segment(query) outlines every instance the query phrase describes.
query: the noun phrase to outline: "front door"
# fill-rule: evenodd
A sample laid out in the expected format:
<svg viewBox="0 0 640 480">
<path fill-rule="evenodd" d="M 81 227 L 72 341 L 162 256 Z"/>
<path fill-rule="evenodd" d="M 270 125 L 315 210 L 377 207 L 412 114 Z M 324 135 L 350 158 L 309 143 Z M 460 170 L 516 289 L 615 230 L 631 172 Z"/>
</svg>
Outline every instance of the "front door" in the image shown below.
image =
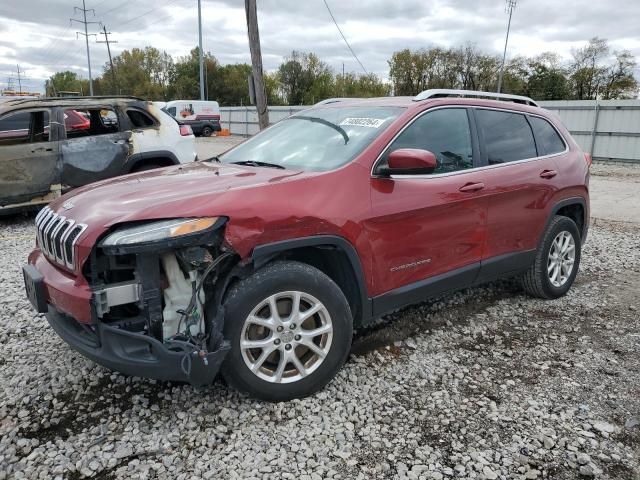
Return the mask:
<svg viewBox="0 0 640 480">
<path fill-rule="evenodd" d="M 55 133 L 50 130 L 50 113 L 48 109 L 39 109 L 35 110 L 25 110 L 8 113 L 0 118 L 0 206 L 12 205 L 31 201 L 37 197 L 44 201 L 49 200 L 60 191 L 54 187 L 60 182 L 58 163 L 58 143 L 55 139 Z"/>
<path fill-rule="evenodd" d="M 473 282 L 478 271 L 485 238 L 487 202 L 483 195 L 483 173 L 474 169 L 479 158 L 476 137 L 470 125 L 467 108 L 445 108 L 426 112 L 413 121 L 389 146 L 374 169 L 374 177 L 371 181 L 372 216 L 365 224 L 374 253 L 373 263 L 374 279 L 374 314 L 421 300 L 425 297 L 456 287 L 462 287 Z M 432 151 L 436 156 L 438 165 L 434 173 L 423 175 L 395 175 L 390 178 L 375 177 L 377 167 L 385 164 L 388 154 L 399 148 L 417 148 Z"/>
</svg>

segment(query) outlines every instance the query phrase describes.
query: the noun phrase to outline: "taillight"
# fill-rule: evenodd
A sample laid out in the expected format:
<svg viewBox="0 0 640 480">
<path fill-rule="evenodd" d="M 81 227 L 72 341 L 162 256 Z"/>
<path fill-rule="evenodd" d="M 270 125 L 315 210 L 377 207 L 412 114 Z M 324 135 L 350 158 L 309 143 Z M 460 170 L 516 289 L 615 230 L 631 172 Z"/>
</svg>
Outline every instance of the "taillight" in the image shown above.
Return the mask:
<svg viewBox="0 0 640 480">
<path fill-rule="evenodd" d="M 191 127 L 189 126 L 191 125 L 181 125 L 179 126 L 180 130 L 180 135 L 183 136 L 188 136 L 193 135 L 193 132 Z"/>
<path fill-rule="evenodd" d="M 585 159 L 589 168 L 591 167 L 592 163 L 592 158 L 591 154 L 587 153 L 584 153 Z"/>
</svg>

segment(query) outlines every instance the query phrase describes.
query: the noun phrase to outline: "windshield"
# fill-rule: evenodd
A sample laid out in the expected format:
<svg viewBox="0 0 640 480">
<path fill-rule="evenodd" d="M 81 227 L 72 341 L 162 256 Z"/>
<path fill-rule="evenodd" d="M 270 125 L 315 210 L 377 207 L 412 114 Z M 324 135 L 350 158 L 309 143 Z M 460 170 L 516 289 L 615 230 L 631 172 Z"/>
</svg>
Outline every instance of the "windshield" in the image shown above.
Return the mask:
<svg viewBox="0 0 640 480">
<path fill-rule="evenodd" d="M 220 161 L 224 163 L 241 163 L 247 165 L 271 164 L 290 169 L 301 169 L 307 171 L 328 171 L 339 167 L 351 161 L 369 145 L 402 111 L 402 107 L 353 107 L 335 108 L 309 109 L 279 122 L 221 156 Z"/>
</svg>

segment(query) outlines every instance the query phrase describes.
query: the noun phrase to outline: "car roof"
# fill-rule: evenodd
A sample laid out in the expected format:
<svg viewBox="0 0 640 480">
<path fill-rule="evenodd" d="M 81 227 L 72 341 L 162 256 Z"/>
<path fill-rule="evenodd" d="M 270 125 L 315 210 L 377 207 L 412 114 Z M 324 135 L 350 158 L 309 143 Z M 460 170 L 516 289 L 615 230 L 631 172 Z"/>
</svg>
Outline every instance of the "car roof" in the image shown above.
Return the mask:
<svg viewBox="0 0 640 480">
<path fill-rule="evenodd" d="M 100 107 L 106 105 L 120 104 L 121 105 L 136 105 L 147 104 L 148 102 L 141 98 L 130 96 L 95 96 L 91 97 L 55 97 L 33 98 L 19 98 L 7 100 L 0 103 L 0 113 L 17 109 L 45 107 L 59 106 L 66 107 L 86 108 L 91 107 Z"/>
</svg>

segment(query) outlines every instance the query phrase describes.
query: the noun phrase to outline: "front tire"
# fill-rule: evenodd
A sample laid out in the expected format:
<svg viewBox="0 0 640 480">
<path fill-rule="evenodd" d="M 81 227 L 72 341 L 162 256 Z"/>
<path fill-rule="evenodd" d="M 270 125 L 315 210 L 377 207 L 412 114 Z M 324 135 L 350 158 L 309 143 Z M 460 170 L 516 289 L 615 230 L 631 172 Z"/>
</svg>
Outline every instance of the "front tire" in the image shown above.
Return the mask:
<svg viewBox="0 0 640 480">
<path fill-rule="evenodd" d="M 535 261 L 522 278 L 522 284 L 525 291 L 532 296 L 545 299 L 554 299 L 565 295 L 572 285 L 578 272 L 581 255 L 581 237 L 578 227 L 572 219 L 562 216 L 555 216 L 546 229 L 541 243 L 536 253 Z"/>
<path fill-rule="evenodd" d="M 209 137 L 212 135 L 213 131 L 210 127 L 204 127 L 202 130 L 201 135 L 204 137 Z"/>
<path fill-rule="evenodd" d="M 306 397 L 324 387 L 336 374 L 347 358 L 352 340 L 352 315 L 347 301 L 342 291 L 329 277 L 314 267 L 299 262 L 279 261 L 268 265 L 234 285 L 225 299 L 225 337 L 231 342 L 231 348 L 222 367 L 222 373 L 228 384 L 257 398 L 274 402 Z"/>
</svg>

